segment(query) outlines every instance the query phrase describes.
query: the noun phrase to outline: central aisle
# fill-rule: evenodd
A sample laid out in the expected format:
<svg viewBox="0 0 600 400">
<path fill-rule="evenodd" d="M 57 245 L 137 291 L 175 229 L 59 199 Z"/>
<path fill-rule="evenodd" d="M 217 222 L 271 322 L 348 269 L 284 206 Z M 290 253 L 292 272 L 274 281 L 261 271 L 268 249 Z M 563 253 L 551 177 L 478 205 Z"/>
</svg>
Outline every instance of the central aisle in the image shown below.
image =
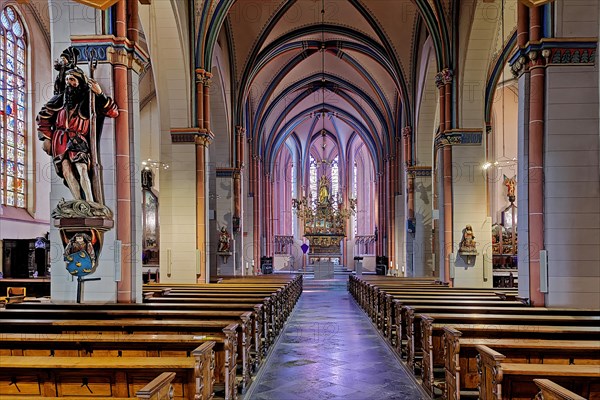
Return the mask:
<svg viewBox="0 0 600 400">
<path fill-rule="evenodd" d="M 340 276 L 337 280 L 317 281 L 304 278 L 304 291 L 280 338 L 244 399 L 249 400 L 313 400 L 336 399 L 356 400 L 379 399 L 417 400 L 429 398 L 420 388 L 378 334 L 368 318 L 354 302 L 347 290 L 347 276 Z"/>
</svg>

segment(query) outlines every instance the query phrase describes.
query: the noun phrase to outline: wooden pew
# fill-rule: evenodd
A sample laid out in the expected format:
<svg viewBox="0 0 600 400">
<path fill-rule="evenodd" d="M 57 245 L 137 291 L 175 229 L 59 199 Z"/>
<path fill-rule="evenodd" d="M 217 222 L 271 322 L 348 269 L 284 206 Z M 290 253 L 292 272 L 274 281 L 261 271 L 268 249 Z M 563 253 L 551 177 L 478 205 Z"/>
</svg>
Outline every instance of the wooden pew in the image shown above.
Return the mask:
<svg viewBox="0 0 600 400">
<path fill-rule="evenodd" d="M 98 320 L 38 319 L 3 319 L 0 325 L 0 333 L 30 333 L 45 334 L 52 333 L 116 335 L 125 334 L 135 335 L 142 334 L 192 334 L 196 336 L 203 336 L 215 342 L 216 364 L 215 371 L 216 382 L 225 384 L 225 399 L 235 399 L 237 395 L 236 368 L 237 352 L 237 329 L 238 325 L 236 321 L 184 320 L 146 320 L 140 319 Z"/>
<path fill-rule="evenodd" d="M 527 313 L 532 308 L 523 308 L 523 312 L 519 314 L 447 314 L 409 315 L 408 330 L 409 339 L 407 344 L 408 356 L 407 361 L 409 366 L 416 367 L 416 356 L 422 351 L 421 375 L 424 388 L 431 394 L 433 390 L 434 374 L 434 367 L 438 366 L 443 367 L 443 339 L 444 329 L 433 330 L 434 321 L 439 325 L 470 324 L 486 324 L 490 330 L 505 325 L 519 325 L 525 330 L 530 326 L 553 326 L 557 328 L 577 326 L 583 328 L 587 327 L 596 328 L 600 333 L 600 316 L 582 316 L 535 314 Z M 411 331 L 416 329 L 420 326 L 420 332 Z M 421 323 L 417 322 L 418 317 L 422 318 Z"/>
<path fill-rule="evenodd" d="M 540 377 L 550 378 L 557 383 L 588 399 L 600 399 L 600 364 L 590 365 L 506 363 L 504 355 L 486 346 L 478 345 L 476 347 L 479 354 L 478 361 L 478 368 L 480 372 L 479 398 L 489 400 L 501 400 L 505 399 L 520 400 L 529 400 L 535 397 L 538 391 L 532 379 Z"/>
<path fill-rule="evenodd" d="M 461 338 L 462 333 L 450 326 L 445 326 L 444 331 L 444 363 L 445 383 L 443 387 L 445 399 L 452 400 L 459 399 L 463 394 L 476 395 L 479 382 L 479 375 L 476 367 L 477 345 L 485 345 L 503 353 L 507 357 L 506 362 L 533 363 L 540 364 L 545 363 L 558 364 L 596 364 L 600 362 L 600 343 L 596 340 L 576 340 L 568 339 L 560 340 L 550 339 L 556 336 L 551 333 L 547 335 L 548 339 L 532 338 L 493 339 L 482 337 Z"/>
<path fill-rule="evenodd" d="M 174 397 L 174 388 L 172 383 L 176 376 L 176 373 L 172 372 L 163 372 L 145 386 L 137 391 L 135 397 L 102 397 L 94 396 L 94 400 L 131 400 L 135 399 L 140 400 L 172 400 Z M 19 400 L 38 400 L 42 399 L 47 400 L 55 400 L 64 399 L 64 397 L 44 396 L 19 396 Z"/>
<path fill-rule="evenodd" d="M 175 399 L 213 399 L 211 371 L 212 348 L 215 342 L 206 342 L 193 351 L 191 357 L 59 357 L 37 356 L 3 356 L 0 365 L 0 398 L 23 400 L 27 397 L 50 397 L 93 398 L 104 397 L 129 398 L 140 389 L 159 372 L 167 370 L 175 372 L 177 378 L 172 382 Z"/>
<path fill-rule="evenodd" d="M 435 312 L 479 313 L 509 314 L 518 312 L 524 308 L 530 308 L 518 302 L 511 302 L 499 300 L 439 300 L 423 301 L 416 299 L 394 299 L 394 317 L 392 321 L 393 327 L 386 328 L 390 330 L 389 336 L 391 342 L 397 350 L 399 355 L 406 357 L 406 344 L 412 334 L 408 334 L 408 325 L 411 320 L 414 320 L 414 313 Z"/>
<path fill-rule="evenodd" d="M 536 399 L 545 400 L 586 400 L 585 398 L 574 393 L 566 389 L 550 380 L 546 379 L 533 379 L 534 383 L 537 385 L 540 390 L 536 396 Z"/>
<path fill-rule="evenodd" d="M 236 322 L 238 327 L 237 342 L 237 354 L 241 355 L 242 375 L 242 390 L 246 390 L 251 383 L 252 357 L 251 350 L 253 343 L 252 312 L 211 310 L 156 310 L 150 309 L 142 310 L 120 309 L 118 305 L 113 305 L 111 309 L 99 310 L 88 310 L 81 308 L 77 310 L 65 308 L 47 308 L 43 310 L 29 309 L 8 309 L 0 311 L 0 322 L 4 319 L 35 319 L 39 318 L 50 319 L 110 320 L 182 320 L 222 320 L 226 323 Z"/>
<path fill-rule="evenodd" d="M 260 363 L 262 358 L 266 353 L 264 333 L 263 332 L 263 321 L 264 315 L 263 308 L 263 304 L 235 303 L 224 304 L 204 303 L 174 303 L 170 304 L 126 303 L 109 304 L 91 303 L 82 304 L 72 303 L 33 303 L 26 302 L 18 304 L 12 304 L 6 307 L 12 310 L 54 310 L 58 309 L 71 310 L 77 310 L 86 312 L 101 311 L 118 311 L 124 315 L 129 311 L 138 311 L 148 314 L 160 314 L 167 311 L 171 317 L 181 318 L 187 315 L 190 319 L 197 315 L 202 315 L 203 312 L 224 311 L 237 311 L 241 315 L 246 312 L 252 311 L 252 333 L 254 349 L 253 353 L 254 367 L 256 369 Z"/>
</svg>

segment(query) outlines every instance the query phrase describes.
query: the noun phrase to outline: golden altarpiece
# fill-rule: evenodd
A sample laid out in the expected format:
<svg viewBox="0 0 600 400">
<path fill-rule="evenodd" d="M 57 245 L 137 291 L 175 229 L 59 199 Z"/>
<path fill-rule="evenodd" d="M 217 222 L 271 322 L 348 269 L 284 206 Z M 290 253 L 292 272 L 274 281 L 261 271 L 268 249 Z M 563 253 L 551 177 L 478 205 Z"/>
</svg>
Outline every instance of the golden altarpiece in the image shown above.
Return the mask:
<svg viewBox="0 0 600 400">
<path fill-rule="evenodd" d="M 299 200 L 292 198 L 292 206 L 304 224 L 304 237 L 308 240 L 310 245 L 308 253 L 309 265 L 324 262 L 337 263 L 341 264 L 342 256 L 341 241 L 346 235 L 346 224 L 348 220 L 356 211 L 356 199 L 349 199 L 347 206 L 340 200 L 338 195 L 334 196 L 330 194 L 330 187 L 331 183 L 327 176 L 322 176 L 319 182 L 317 199 L 313 199 L 310 191 L 308 197 L 304 197 Z"/>
</svg>

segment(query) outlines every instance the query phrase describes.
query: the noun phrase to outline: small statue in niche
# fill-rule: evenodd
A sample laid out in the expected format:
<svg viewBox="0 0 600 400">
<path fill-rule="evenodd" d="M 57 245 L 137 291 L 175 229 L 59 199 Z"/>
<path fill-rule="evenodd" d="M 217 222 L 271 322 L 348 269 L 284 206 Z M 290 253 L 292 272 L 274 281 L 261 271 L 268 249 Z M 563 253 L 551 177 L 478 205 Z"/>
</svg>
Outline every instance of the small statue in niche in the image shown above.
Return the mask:
<svg viewBox="0 0 600 400">
<path fill-rule="evenodd" d="M 474 240 L 475 237 L 471 225 L 465 225 L 467 226 L 463 229 L 463 233 L 459 248 L 459 253 L 476 253 L 476 243 Z"/>
<path fill-rule="evenodd" d="M 507 194 L 508 198 L 511 203 L 515 203 L 514 202 L 516 198 L 515 194 L 516 184 L 516 175 L 511 178 L 509 178 L 505 175 L 503 175 L 504 181 L 503 179 L 503 183 L 507 188 Z"/>
<path fill-rule="evenodd" d="M 230 252 L 230 240 L 231 238 L 229 232 L 227 231 L 225 226 L 222 226 L 220 230 L 219 235 L 218 252 Z"/>
</svg>

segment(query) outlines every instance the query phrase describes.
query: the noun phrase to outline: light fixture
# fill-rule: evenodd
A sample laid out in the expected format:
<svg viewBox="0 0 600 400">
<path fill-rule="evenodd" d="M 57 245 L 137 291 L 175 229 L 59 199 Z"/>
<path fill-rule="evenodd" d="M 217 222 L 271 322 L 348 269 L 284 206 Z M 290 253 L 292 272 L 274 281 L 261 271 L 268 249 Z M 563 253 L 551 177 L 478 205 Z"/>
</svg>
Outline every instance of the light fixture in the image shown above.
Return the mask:
<svg viewBox="0 0 600 400">
<path fill-rule="evenodd" d="M 161 169 L 165 170 L 169 168 L 169 165 L 160 161 L 154 160 L 153 160 L 149 158 L 148 159 L 141 162 L 142 168 L 146 170 L 157 169 Z"/>
</svg>

